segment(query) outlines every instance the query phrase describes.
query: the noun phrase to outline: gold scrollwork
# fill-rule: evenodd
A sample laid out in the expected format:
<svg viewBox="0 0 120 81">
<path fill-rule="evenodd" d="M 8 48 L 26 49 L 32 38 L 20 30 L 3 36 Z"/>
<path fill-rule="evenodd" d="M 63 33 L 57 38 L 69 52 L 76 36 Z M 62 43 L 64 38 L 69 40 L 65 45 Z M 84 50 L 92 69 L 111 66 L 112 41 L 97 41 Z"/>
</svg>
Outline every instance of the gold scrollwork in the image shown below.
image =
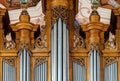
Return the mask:
<svg viewBox="0 0 120 81">
<path fill-rule="evenodd" d="M 46 42 L 47 38 L 47 35 L 42 35 L 44 36 L 40 36 L 36 39 L 35 44 L 35 48 L 38 47 L 36 48 L 41 48 L 42 49 L 43 48 L 47 48 L 47 40 Z"/>
<path fill-rule="evenodd" d="M 72 59 L 73 61 L 74 62 L 75 62 L 81 65 L 81 66 L 85 66 L 85 58 L 81 57 L 77 57 Z"/>
<path fill-rule="evenodd" d="M 105 65 L 109 65 L 117 61 L 118 59 L 118 57 L 104 57 L 104 59 Z"/>
<path fill-rule="evenodd" d="M 35 67 L 47 61 L 47 57 L 35 57 L 34 61 L 35 59 L 35 64 L 34 62 L 35 66 Z"/>
</svg>

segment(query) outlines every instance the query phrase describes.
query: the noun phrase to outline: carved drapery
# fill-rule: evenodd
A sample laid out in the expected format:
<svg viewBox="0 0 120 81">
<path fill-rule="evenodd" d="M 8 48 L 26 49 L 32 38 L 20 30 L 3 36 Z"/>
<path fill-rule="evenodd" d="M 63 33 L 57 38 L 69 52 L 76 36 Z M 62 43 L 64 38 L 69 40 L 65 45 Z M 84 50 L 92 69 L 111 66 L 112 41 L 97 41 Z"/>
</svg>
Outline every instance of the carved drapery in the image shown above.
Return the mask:
<svg viewBox="0 0 120 81">
<path fill-rule="evenodd" d="M 104 57 L 104 62 L 106 66 L 111 64 L 117 61 L 118 61 L 118 57 L 114 57 L 106 56 L 108 57 Z"/>
<path fill-rule="evenodd" d="M 69 11 L 67 7 L 63 6 L 55 6 L 57 7 L 54 7 L 51 9 L 51 13 L 52 25 L 56 22 L 58 18 L 61 18 L 66 25 L 67 23 L 67 22 L 69 15 Z"/>
<path fill-rule="evenodd" d="M 9 64 L 10 65 L 15 66 L 15 57 L 5 57 L 4 56 L 3 61 Z"/>
<path fill-rule="evenodd" d="M 47 57 L 36 57 L 34 58 L 35 62 L 34 63 L 35 67 L 47 61 Z"/>
<path fill-rule="evenodd" d="M 74 57 L 72 58 L 73 62 L 75 62 L 81 65 L 81 66 L 85 66 L 85 58 L 83 57 Z"/>
</svg>

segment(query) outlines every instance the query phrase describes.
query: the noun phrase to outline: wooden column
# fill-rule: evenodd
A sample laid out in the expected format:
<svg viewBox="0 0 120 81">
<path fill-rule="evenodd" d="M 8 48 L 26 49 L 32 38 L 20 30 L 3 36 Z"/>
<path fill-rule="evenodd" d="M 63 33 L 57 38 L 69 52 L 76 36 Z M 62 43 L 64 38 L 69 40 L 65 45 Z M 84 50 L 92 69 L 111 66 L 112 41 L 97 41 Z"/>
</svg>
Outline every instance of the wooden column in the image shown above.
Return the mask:
<svg viewBox="0 0 120 81">
<path fill-rule="evenodd" d="M 3 70 L 2 65 L 2 57 L 0 57 L 0 81 L 2 81 L 2 70 L 3 72 L 2 68 Z"/>
<path fill-rule="evenodd" d="M 34 81 L 34 77 L 35 79 L 34 75 L 35 77 L 34 72 L 35 65 L 34 67 L 35 64 L 34 57 L 31 57 L 30 60 L 30 67 L 31 65 L 30 70 L 30 81 Z"/>
<path fill-rule="evenodd" d="M 0 51 L 3 50 L 4 42 L 4 37 L 3 39 L 4 34 L 3 25 L 3 17 L 5 14 L 6 10 L 1 8 L 0 9 Z M 2 81 L 2 70 L 3 72 L 2 63 L 2 57 L 0 55 L 0 81 Z"/>
<path fill-rule="evenodd" d="M 118 9 L 113 9 L 113 11 L 115 15 L 116 17 L 117 15 L 117 23 L 116 36 L 116 46 L 119 51 L 120 49 L 120 8 L 116 8 Z"/>
<path fill-rule="evenodd" d="M 1 8 L 0 9 L 0 50 L 4 49 L 3 48 L 4 42 L 4 37 L 3 39 L 4 35 L 3 24 L 3 17 L 5 14 L 6 10 Z"/>
<path fill-rule="evenodd" d="M 90 81 L 90 56 L 88 55 L 86 62 L 86 81 Z"/>
<path fill-rule="evenodd" d="M 105 30 L 106 32 L 109 26 L 108 24 L 101 23 L 100 20 L 100 16 L 97 11 L 97 7 L 98 6 L 94 5 L 92 7 L 93 10 L 89 18 L 90 19 L 90 23 L 86 24 L 82 24 L 81 27 L 83 31 L 84 31 L 86 35 L 86 40 L 85 38 L 86 43 L 86 46 L 87 50 L 91 51 L 92 50 L 96 49 L 98 51 L 99 49 L 99 51 L 103 50 L 104 40 L 104 36 Z M 87 81 L 90 81 L 90 77 L 91 79 L 90 74 L 90 56 L 88 56 L 87 59 L 87 68 L 86 66 L 87 70 Z M 99 77 L 102 78 L 103 78 L 104 74 L 103 65 L 102 59 L 103 60 L 101 56 L 100 58 L 100 63 L 101 61 L 100 66 L 100 73 L 101 73 Z M 95 70 L 93 70 L 97 72 L 94 73 L 96 73 L 98 72 Z M 100 80 L 103 81 L 103 79 Z"/>
</svg>

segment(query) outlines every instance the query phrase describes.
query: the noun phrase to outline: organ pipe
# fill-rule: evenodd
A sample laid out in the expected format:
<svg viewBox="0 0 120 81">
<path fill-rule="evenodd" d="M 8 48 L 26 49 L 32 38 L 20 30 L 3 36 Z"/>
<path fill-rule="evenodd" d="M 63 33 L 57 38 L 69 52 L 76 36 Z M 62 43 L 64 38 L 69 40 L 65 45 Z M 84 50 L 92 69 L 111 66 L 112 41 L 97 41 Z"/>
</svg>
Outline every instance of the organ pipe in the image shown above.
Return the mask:
<svg viewBox="0 0 120 81">
<path fill-rule="evenodd" d="M 107 81 L 118 81 L 117 78 L 118 74 L 117 73 L 117 69 L 118 65 L 117 67 L 117 62 L 115 62 L 105 67 L 104 72 L 104 78 L 105 76 L 104 80 Z"/>
<path fill-rule="evenodd" d="M 34 80 L 37 81 L 47 81 L 47 62 L 45 62 L 35 67 L 34 74 L 35 74 L 34 77 L 35 77 Z"/>
<path fill-rule="evenodd" d="M 68 43 L 68 30 L 66 26 L 63 22 L 61 18 L 58 19 L 58 20 L 54 25 L 52 29 L 51 36 L 52 34 L 51 38 L 52 36 L 51 42 L 52 40 L 51 44 L 52 42 L 52 48 L 51 46 L 52 50 L 51 54 L 52 60 L 52 81 L 67 81 L 69 80 L 68 77 L 69 76 L 68 73 L 69 64 L 68 61 L 69 63 L 68 59 L 69 55 L 68 52 L 69 54 Z"/>
<path fill-rule="evenodd" d="M 29 53 L 26 49 L 22 49 L 24 50 L 21 50 L 20 55 L 20 81 L 30 81 L 30 58 Z"/>
<path fill-rule="evenodd" d="M 91 51 L 90 60 L 90 81 L 100 81 L 100 59 L 99 52 L 96 51 L 98 50 L 93 49 L 95 50 Z"/>
<path fill-rule="evenodd" d="M 3 81 L 16 81 L 16 71 L 14 66 L 7 64 L 9 63 L 3 62 L 3 72 L 2 70 L 3 74 Z"/>
</svg>

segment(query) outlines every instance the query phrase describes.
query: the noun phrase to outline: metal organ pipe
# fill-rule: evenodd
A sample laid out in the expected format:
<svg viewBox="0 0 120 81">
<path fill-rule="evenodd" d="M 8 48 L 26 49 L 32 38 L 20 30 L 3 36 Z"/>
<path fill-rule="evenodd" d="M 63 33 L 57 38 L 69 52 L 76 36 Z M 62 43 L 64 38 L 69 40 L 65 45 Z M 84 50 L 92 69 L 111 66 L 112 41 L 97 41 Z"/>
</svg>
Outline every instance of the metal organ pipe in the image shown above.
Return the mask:
<svg viewBox="0 0 120 81">
<path fill-rule="evenodd" d="M 90 81 L 100 81 L 100 59 L 99 52 L 96 51 L 98 50 L 93 49 L 95 50 L 91 51 L 90 60 Z"/>
<path fill-rule="evenodd" d="M 104 70 L 104 78 L 105 76 L 104 80 L 107 81 L 118 81 L 117 76 L 118 76 L 117 71 L 117 66 L 118 68 L 117 62 L 115 62 L 111 64 L 106 66 Z"/>
<path fill-rule="evenodd" d="M 20 81 L 30 81 L 30 58 L 29 53 L 26 49 L 22 49 L 24 50 L 21 50 L 20 55 Z"/>
<path fill-rule="evenodd" d="M 75 62 L 73 62 L 73 81 L 86 81 L 86 74 L 85 67 L 80 65 L 81 64 L 79 64 Z"/>
<path fill-rule="evenodd" d="M 69 77 L 68 72 L 68 68 L 69 66 L 68 61 L 69 57 L 68 59 L 69 56 L 68 51 L 69 53 L 68 44 L 68 30 L 66 26 L 63 22 L 61 18 L 58 19 L 58 20 L 54 25 L 52 29 L 51 36 L 52 34 L 51 38 L 52 36 L 51 42 L 52 40 L 51 44 L 52 42 L 52 47 L 51 47 L 52 49 L 51 53 L 52 61 L 52 81 L 68 81 L 68 75 Z"/>
<path fill-rule="evenodd" d="M 15 77 L 16 72 L 15 71 L 15 67 L 11 65 L 10 65 L 6 62 L 3 61 L 3 81 L 16 81 L 16 77 L 15 79 L 16 75 Z"/>
<path fill-rule="evenodd" d="M 34 74 L 34 81 L 47 81 L 47 62 L 44 62 L 35 67 L 34 72 L 35 76 Z"/>
</svg>

